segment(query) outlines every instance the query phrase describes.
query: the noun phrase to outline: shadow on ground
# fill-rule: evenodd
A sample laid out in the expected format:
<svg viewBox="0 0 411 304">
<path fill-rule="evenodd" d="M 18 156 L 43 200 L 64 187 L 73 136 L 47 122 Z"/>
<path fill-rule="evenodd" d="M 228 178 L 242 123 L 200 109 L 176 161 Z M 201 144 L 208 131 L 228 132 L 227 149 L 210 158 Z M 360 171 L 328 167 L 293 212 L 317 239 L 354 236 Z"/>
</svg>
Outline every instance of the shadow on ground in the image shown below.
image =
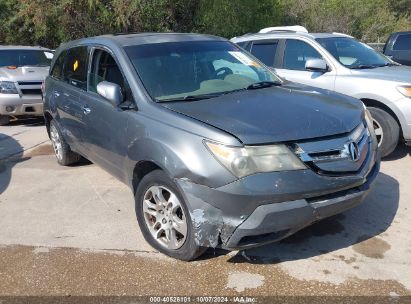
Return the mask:
<svg viewBox="0 0 411 304">
<path fill-rule="evenodd" d="M 409 156 L 407 157 L 411 156 L 411 146 L 407 146 L 403 144 L 402 144 L 398 146 L 394 152 L 387 157 L 384 158 L 383 161 L 393 161 Z"/>
<path fill-rule="evenodd" d="M 279 242 L 238 252 L 235 256 L 231 257 L 228 261 L 232 263 L 280 263 L 286 261 L 304 259 L 331 252 L 344 248 L 349 247 L 383 233 L 391 224 L 397 212 L 399 201 L 399 183 L 393 177 L 380 173 L 371 191 L 363 203 L 355 208 L 338 215 L 325 219 L 314 224 Z M 202 259 L 206 259 L 221 255 L 226 255 L 228 251 L 217 249 L 209 249 Z"/>
<path fill-rule="evenodd" d="M 22 158 L 23 152 L 23 148 L 14 138 L 0 133 L 0 195 L 5 191 L 10 183 L 12 170 L 13 166 L 17 163 L 26 160 Z"/>
<path fill-rule="evenodd" d="M 21 125 L 28 126 L 44 126 L 44 118 L 42 117 L 22 117 L 24 118 L 14 119 L 5 127 L 12 126 L 23 126 Z"/>
</svg>

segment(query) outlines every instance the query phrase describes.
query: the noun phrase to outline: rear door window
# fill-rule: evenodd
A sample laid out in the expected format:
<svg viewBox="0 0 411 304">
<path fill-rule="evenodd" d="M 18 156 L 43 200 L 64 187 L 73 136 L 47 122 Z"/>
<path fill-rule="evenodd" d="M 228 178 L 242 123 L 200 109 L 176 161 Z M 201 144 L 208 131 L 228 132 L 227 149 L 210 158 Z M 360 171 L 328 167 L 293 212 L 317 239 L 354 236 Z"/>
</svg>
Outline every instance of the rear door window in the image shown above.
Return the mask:
<svg viewBox="0 0 411 304">
<path fill-rule="evenodd" d="M 411 50 L 411 34 L 402 34 L 398 36 L 393 46 L 393 50 L 397 51 L 406 50 Z"/>
<path fill-rule="evenodd" d="M 86 90 L 87 86 L 87 81 L 88 59 L 88 46 L 82 46 L 80 47 L 76 47 L 69 50 L 67 56 L 64 67 L 64 80 L 70 84 L 81 89 Z"/>
<path fill-rule="evenodd" d="M 268 66 L 273 66 L 278 44 L 278 42 L 254 42 L 252 46 L 251 53 L 265 64 Z"/>
<path fill-rule="evenodd" d="M 316 51 L 312 46 L 303 41 L 292 39 L 287 39 L 286 44 L 284 55 L 283 68 L 293 70 L 306 70 L 305 67 L 306 62 L 310 59 L 322 59 L 321 54 Z"/>
</svg>

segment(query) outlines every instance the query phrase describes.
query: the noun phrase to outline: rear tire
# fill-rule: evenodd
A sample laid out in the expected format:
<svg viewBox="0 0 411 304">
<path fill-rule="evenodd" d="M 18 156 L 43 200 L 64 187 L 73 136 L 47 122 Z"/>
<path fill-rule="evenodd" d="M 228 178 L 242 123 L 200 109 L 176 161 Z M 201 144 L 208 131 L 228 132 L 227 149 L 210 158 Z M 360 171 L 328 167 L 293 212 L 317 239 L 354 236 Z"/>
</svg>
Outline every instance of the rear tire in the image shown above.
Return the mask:
<svg viewBox="0 0 411 304">
<path fill-rule="evenodd" d="M 400 133 L 400 129 L 399 125 L 394 117 L 387 112 L 379 108 L 372 107 L 368 107 L 368 111 L 369 110 L 373 119 L 373 123 L 377 138 L 380 152 L 382 157 L 386 157 L 393 152 L 398 144 L 399 140 Z"/>
<path fill-rule="evenodd" d="M 138 185 L 135 195 L 135 210 L 139 226 L 146 241 L 154 248 L 162 253 L 174 258 L 185 261 L 190 261 L 195 259 L 202 254 L 207 248 L 198 246 L 195 240 L 191 218 L 186 204 L 180 191 L 172 180 L 161 170 L 155 170 L 145 176 Z M 178 229 L 172 228 L 177 227 Z"/>
<path fill-rule="evenodd" d="M 0 115 L 0 126 L 4 126 L 9 124 L 10 121 L 10 117 L 6 115 Z"/>
<path fill-rule="evenodd" d="M 50 137 L 57 161 L 61 165 L 66 166 L 71 165 L 77 163 L 81 159 L 80 155 L 72 151 L 69 146 L 64 139 L 56 123 L 53 119 L 50 123 Z"/>
</svg>

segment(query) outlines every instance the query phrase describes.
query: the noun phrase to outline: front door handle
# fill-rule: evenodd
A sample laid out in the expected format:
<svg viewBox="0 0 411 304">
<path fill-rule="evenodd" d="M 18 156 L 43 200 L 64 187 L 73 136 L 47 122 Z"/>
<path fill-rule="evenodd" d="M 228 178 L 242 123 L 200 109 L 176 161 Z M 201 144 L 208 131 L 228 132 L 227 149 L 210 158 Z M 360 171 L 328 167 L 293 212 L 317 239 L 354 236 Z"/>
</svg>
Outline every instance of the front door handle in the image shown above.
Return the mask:
<svg viewBox="0 0 411 304">
<path fill-rule="evenodd" d="M 91 109 L 86 105 L 84 106 L 83 107 L 83 113 L 86 115 L 90 113 L 91 111 Z"/>
</svg>

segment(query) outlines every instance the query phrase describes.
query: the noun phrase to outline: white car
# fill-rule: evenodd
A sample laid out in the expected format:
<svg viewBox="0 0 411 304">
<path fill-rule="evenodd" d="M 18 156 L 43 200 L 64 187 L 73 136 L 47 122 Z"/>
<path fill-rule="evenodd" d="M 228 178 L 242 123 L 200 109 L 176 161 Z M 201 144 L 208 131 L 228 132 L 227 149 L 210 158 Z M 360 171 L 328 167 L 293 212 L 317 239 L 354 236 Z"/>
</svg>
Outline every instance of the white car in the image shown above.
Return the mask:
<svg viewBox="0 0 411 304">
<path fill-rule="evenodd" d="M 382 156 L 386 156 L 394 150 L 400 139 L 404 139 L 406 144 L 411 145 L 411 67 L 399 65 L 367 45 L 358 41 L 352 37 L 344 34 L 334 33 L 309 33 L 304 27 L 298 26 L 290 27 L 275 27 L 263 29 L 258 33 L 236 37 L 231 40 L 253 54 L 257 58 L 272 69 L 280 76 L 287 80 L 334 91 L 354 97 L 362 100 L 373 116 L 375 131 L 377 135 Z"/>
<path fill-rule="evenodd" d="M 43 116 L 43 105 L 41 89 L 42 82 L 48 74 L 53 52 L 48 49 L 40 47 L 16 46 L 0 46 L 0 125 L 7 125 L 11 116 L 16 117 L 26 115 Z"/>
</svg>

